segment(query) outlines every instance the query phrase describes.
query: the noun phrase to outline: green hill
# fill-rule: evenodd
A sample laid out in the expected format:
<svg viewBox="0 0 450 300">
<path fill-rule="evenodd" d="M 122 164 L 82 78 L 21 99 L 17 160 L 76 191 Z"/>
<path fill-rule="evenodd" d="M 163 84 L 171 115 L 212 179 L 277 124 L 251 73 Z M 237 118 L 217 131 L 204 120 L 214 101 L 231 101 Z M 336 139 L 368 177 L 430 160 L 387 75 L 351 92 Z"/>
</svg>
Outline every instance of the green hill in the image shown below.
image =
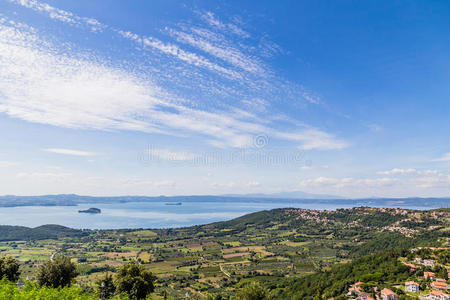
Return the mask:
<svg viewBox="0 0 450 300">
<path fill-rule="evenodd" d="M 56 239 L 64 237 L 77 237 L 82 236 L 87 234 L 87 232 L 58 225 L 45 225 L 34 228 L 30 228 L 21 226 L 0 225 L 0 241 L 33 240 L 52 239 Z"/>
</svg>

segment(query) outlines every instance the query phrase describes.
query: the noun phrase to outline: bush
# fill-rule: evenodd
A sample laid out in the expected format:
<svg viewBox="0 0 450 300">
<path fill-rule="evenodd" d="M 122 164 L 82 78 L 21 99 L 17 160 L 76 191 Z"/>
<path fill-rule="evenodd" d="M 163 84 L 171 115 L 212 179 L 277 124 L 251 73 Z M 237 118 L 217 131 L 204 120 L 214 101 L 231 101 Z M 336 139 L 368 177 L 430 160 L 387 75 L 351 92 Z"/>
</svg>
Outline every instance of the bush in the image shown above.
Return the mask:
<svg viewBox="0 0 450 300">
<path fill-rule="evenodd" d="M 5 278 L 0 281 L 0 300 L 39 300 L 43 299 L 48 300 L 91 300 L 98 299 L 88 294 L 84 294 L 79 288 L 73 287 L 58 288 L 58 289 L 46 287 L 39 288 L 39 287 L 36 283 L 28 282 L 27 281 L 22 291 L 17 287 L 15 283 L 9 281 Z"/>
<path fill-rule="evenodd" d="M 270 295 L 269 291 L 258 283 L 257 282 L 253 282 L 248 285 L 240 289 L 236 295 L 235 299 L 238 300 L 266 300 L 270 299 Z"/>
<path fill-rule="evenodd" d="M 10 257 L 1 257 L 0 260 L 0 279 L 4 278 L 5 276 L 8 280 L 12 282 L 16 282 L 19 278 L 20 274 L 19 267 L 20 267 L 18 263 L 14 258 Z"/>
<path fill-rule="evenodd" d="M 106 274 L 104 279 L 99 280 L 97 283 L 97 293 L 101 299 L 109 299 L 114 296 L 116 288 L 114 284 L 113 279 L 111 275 Z"/>
<path fill-rule="evenodd" d="M 70 286 L 73 279 L 78 275 L 75 264 L 71 262 L 70 258 L 66 256 L 62 255 L 57 255 L 51 260 L 46 263 L 40 267 L 39 272 L 37 277 L 39 285 L 41 286 L 54 287 L 52 288 Z"/>
<path fill-rule="evenodd" d="M 131 262 L 121 266 L 118 270 L 116 279 L 115 283 L 117 292 L 120 293 L 125 293 L 129 295 L 133 299 L 144 299 L 149 294 L 154 291 L 154 282 L 155 278 L 151 272 L 147 271 L 140 265 L 135 262 Z"/>
</svg>

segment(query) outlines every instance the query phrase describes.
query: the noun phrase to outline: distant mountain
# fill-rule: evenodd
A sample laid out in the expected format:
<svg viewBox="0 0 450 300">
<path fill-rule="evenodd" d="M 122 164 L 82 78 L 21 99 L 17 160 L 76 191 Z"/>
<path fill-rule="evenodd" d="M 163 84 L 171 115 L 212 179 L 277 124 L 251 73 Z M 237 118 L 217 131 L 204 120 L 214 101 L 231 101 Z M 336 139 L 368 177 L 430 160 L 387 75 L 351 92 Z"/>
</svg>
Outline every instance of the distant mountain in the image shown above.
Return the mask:
<svg viewBox="0 0 450 300">
<path fill-rule="evenodd" d="M 265 194 L 258 193 L 252 194 L 234 194 L 222 195 L 228 197 L 253 198 L 270 198 L 293 199 L 345 199 L 342 197 L 334 195 L 320 194 L 316 194 L 308 193 L 300 191 L 291 191 L 289 192 L 284 192 Z"/>
<path fill-rule="evenodd" d="M 214 195 L 169 196 L 109 196 L 97 197 L 72 194 L 33 196 L 16 196 L 10 195 L 4 196 L 0 196 L 0 207 L 35 206 L 76 206 L 82 204 L 116 203 L 143 202 L 181 202 L 272 202 L 285 199 L 297 204 L 303 203 L 310 204 L 313 202 L 319 204 L 332 204 L 338 207 L 358 207 L 362 206 L 379 207 L 427 208 L 450 207 L 450 198 L 422 198 L 418 197 L 404 198 L 370 198 L 348 199 L 337 196 L 320 194 L 311 194 L 298 191 L 269 194 L 247 194 L 241 195 L 237 194 L 220 196 Z"/>
</svg>

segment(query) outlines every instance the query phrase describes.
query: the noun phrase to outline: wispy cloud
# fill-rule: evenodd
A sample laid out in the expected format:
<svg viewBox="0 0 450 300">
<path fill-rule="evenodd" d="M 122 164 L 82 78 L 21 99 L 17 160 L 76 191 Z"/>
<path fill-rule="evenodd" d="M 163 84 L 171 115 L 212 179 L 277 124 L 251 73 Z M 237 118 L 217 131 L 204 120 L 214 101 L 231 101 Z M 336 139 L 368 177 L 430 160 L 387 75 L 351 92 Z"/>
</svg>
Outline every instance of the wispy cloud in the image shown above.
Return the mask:
<svg viewBox="0 0 450 300">
<path fill-rule="evenodd" d="M 399 179 L 393 178 L 384 178 L 366 179 L 350 178 L 352 177 L 340 178 L 319 177 L 312 179 L 302 180 L 299 185 L 301 188 L 322 187 L 329 186 L 335 188 L 362 187 L 375 187 L 390 186 L 399 183 Z"/>
<path fill-rule="evenodd" d="M 91 152 L 79 150 L 70 149 L 60 148 L 46 148 L 48 149 L 43 149 L 43 151 L 53 153 L 66 155 L 77 156 L 92 156 L 97 154 L 93 152 Z"/>
<path fill-rule="evenodd" d="M 302 149 L 341 149 L 349 145 L 331 134 L 311 126 L 292 124 L 290 130 L 275 125 L 279 115 L 265 110 L 274 99 L 302 99 L 307 102 L 315 103 L 319 101 L 303 88 L 277 77 L 265 78 L 271 72 L 260 61 L 241 49 L 236 48 L 226 35 L 231 34 L 245 39 L 248 33 L 230 24 L 218 21 L 214 15 L 208 13 L 200 18 L 212 27 L 222 31 L 218 33 L 205 29 L 190 27 L 166 30 L 176 41 L 167 42 L 155 37 L 143 36 L 102 24 L 96 20 L 82 17 L 33 0 L 11 0 L 11 1 L 47 15 L 51 18 L 82 29 L 86 28 L 97 33 L 103 30 L 109 34 L 118 34 L 144 50 L 157 51 L 149 59 L 155 59 L 153 66 L 142 71 L 138 68 L 128 68 L 122 65 L 113 65 L 88 51 L 73 53 L 74 47 L 68 43 L 54 44 L 33 28 L 20 25 L 3 18 L 0 22 L 0 89 L 3 96 L 0 100 L 0 112 L 28 121 L 72 128 L 106 130 L 129 130 L 183 136 L 195 134 L 205 137 L 206 143 L 221 147 L 245 147 L 252 144 L 254 136 L 261 133 L 268 134 L 271 138 L 294 142 Z M 208 54 L 209 58 L 184 49 L 175 43 L 180 41 Z M 248 111 L 249 105 L 241 99 L 257 99 L 259 109 Z M 202 73 L 198 68 L 209 70 L 221 79 Z M 164 65 L 158 65 L 159 60 L 168 60 L 171 69 Z M 190 98 L 193 94 L 196 98 L 195 105 Z M 167 85 L 177 87 L 167 89 Z M 185 89 L 188 96 L 182 94 Z"/>
<path fill-rule="evenodd" d="M 207 59 L 191 52 L 185 51 L 175 44 L 165 43 L 158 39 L 153 37 L 140 37 L 130 32 L 125 32 L 119 29 L 118 33 L 123 37 L 128 38 L 136 42 L 144 48 L 149 47 L 156 49 L 166 54 L 171 55 L 183 61 L 196 66 L 200 66 L 209 69 L 209 70 L 219 72 L 234 79 L 240 79 L 243 77 L 238 73 L 211 62 Z"/>
<path fill-rule="evenodd" d="M 175 161 L 185 161 L 192 160 L 198 157 L 198 155 L 194 153 L 188 152 L 174 151 L 166 149 L 158 149 L 150 148 L 148 151 L 149 159 L 152 160 L 157 160 L 162 159 L 160 160 Z"/>
<path fill-rule="evenodd" d="M 440 174 L 440 172 L 436 170 L 419 170 L 412 168 L 405 169 L 399 168 L 394 168 L 388 171 L 383 171 L 377 172 L 377 174 L 384 175 L 436 175 Z"/>
<path fill-rule="evenodd" d="M 52 19 L 53 19 L 73 25 L 81 27 L 85 27 L 89 28 L 93 32 L 101 31 L 107 27 L 106 25 L 102 24 L 97 20 L 90 18 L 80 17 L 70 12 L 60 9 L 54 7 L 46 3 L 44 3 L 34 0 L 9 0 L 9 1 L 48 15 Z"/>
<path fill-rule="evenodd" d="M 61 173 L 41 172 L 32 172 L 30 173 L 18 173 L 16 177 L 20 179 L 24 179 L 38 181 L 52 181 L 50 182 L 58 181 L 56 182 L 64 181 L 68 178 L 72 176 L 72 174 L 68 173 Z"/>
<path fill-rule="evenodd" d="M 438 162 L 450 161 L 450 152 L 446 153 L 441 157 L 433 160 L 433 161 Z"/>
<path fill-rule="evenodd" d="M 226 40 L 222 37 L 212 37 L 213 42 L 193 33 L 188 33 L 171 29 L 167 31 L 179 42 L 185 43 L 227 62 L 248 72 L 251 72 L 260 75 L 268 75 L 266 70 L 262 67 L 256 58 L 247 56 L 236 48 L 230 45 L 220 45 L 217 41 L 223 42 Z M 215 33 L 210 32 L 209 37 L 213 36 Z"/>
<path fill-rule="evenodd" d="M 407 169 L 395 168 L 394 169 L 387 171 L 381 171 L 377 172 L 377 174 L 384 175 L 389 175 L 406 174 L 413 174 L 417 173 L 417 170 L 412 168 Z"/>
<path fill-rule="evenodd" d="M 130 179 L 126 178 L 128 179 L 123 179 L 119 181 L 119 184 L 122 185 L 129 187 L 130 186 L 138 187 L 139 186 L 143 186 L 161 188 L 170 187 L 174 187 L 176 186 L 176 182 L 172 180 L 152 180 L 134 179 Z"/>
<path fill-rule="evenodd" d="M 9 161 L 0 161 L 0 167 L 9 167 L 18 165 L 18 163 L 17 162 Z"/>
<path fill-rule="evenodd" d="M 236 25 L 232 23 L 224 23 L 217 18 L 214 14 L 213 12 L 197 12 L 205 22 L 211 26 L 217 27 L 219 30 L 230 32 L 244 38 L 249 38 L 250 36 L 251 35 Z"/>
<path fill-rule="evenodd" d="M 307 191 L 314 192 L 326 191 L 328 193 L 348 194 L 353 195 L 362 194 L 367 196 L 368 194 L 377 195 L 381 191 L 383 196 L 387 196 L 389 191 L 401 197 L 413 193 L 427 194 L 435 189 L 450 191 L 450 174 L 446 172 L 434 170 L 419 170 L 411 168 L 406 169 L 395 168 L 389 171 L 379 172 L 376 174 L 389 176 L 371 178 L 339 177 L 329 177 L 321 176 L 314 178 L 304 179 L 299 182 L 299 188 Z"/>
</svg>

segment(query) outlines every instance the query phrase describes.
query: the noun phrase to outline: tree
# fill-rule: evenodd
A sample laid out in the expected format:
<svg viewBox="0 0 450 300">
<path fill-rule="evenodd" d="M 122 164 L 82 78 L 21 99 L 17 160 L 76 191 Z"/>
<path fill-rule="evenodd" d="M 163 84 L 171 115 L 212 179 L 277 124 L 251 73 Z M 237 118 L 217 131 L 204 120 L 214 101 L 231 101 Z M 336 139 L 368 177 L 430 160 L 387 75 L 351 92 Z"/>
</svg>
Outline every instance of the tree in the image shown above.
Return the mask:
<svg viewBox="0 0 450 300">
<path fill-rule="evenodd" d="M 448 280 L 448 273 L 446 269 L 446 268 L 441 267 L 439 271 L 435 273 L 438 278 L 444 278 L 442 279 Z"/>
<path fill-rule="evenodd" d="M 123 265 L 118 269 L 115 283 L 117 292 L 129 294 L 130 298 L 137 299 L 143 299 L 149 294 L 154 291 L 154 282 L 155 278 L 152 273 L 146 270 L 140 265 L 135 262 L 130 262 L 130 263 Z"/>
<path fill-rule="evenodd" d="M 1 257 L 0 260 L 0 278 L 1 280 L 4 276 L 5 277 L 10 281 L 15 282 L 19 279 L 20 273 L 19 268 L 19 264 L 14 258 L 10 257 Z"/>
<path fill-rule="evenodd" d="M 37 278 L 40 286 L 46 286 L 55 288 L 60 287 L 70 286 L 72 280 L 78 275 L 75 264 L 71 262 L 70 258 L 66 256 L 62 255 L 56 255 L 52 260 L 48 261 L 40 267 Z"/>
<path fill-rule="evenodd" d="M 102 300 L 105 299 L 110 299 L 114 295 L 116 288 L 113 281 L 112 275 L 110 275 L 106 274 L 104 279 L 97 281 L 97 292 L 99 296 Z"/>
<path fill-rule="evenodd" d="M 270 299 L 270 295 L 269 291 L 258 283 L 257 282 L 253 282 L 248 285 L 240 289 L 237 294 L 235 298 L 235 299 L 244 300 L 266 300 Z"/>
</svg>

